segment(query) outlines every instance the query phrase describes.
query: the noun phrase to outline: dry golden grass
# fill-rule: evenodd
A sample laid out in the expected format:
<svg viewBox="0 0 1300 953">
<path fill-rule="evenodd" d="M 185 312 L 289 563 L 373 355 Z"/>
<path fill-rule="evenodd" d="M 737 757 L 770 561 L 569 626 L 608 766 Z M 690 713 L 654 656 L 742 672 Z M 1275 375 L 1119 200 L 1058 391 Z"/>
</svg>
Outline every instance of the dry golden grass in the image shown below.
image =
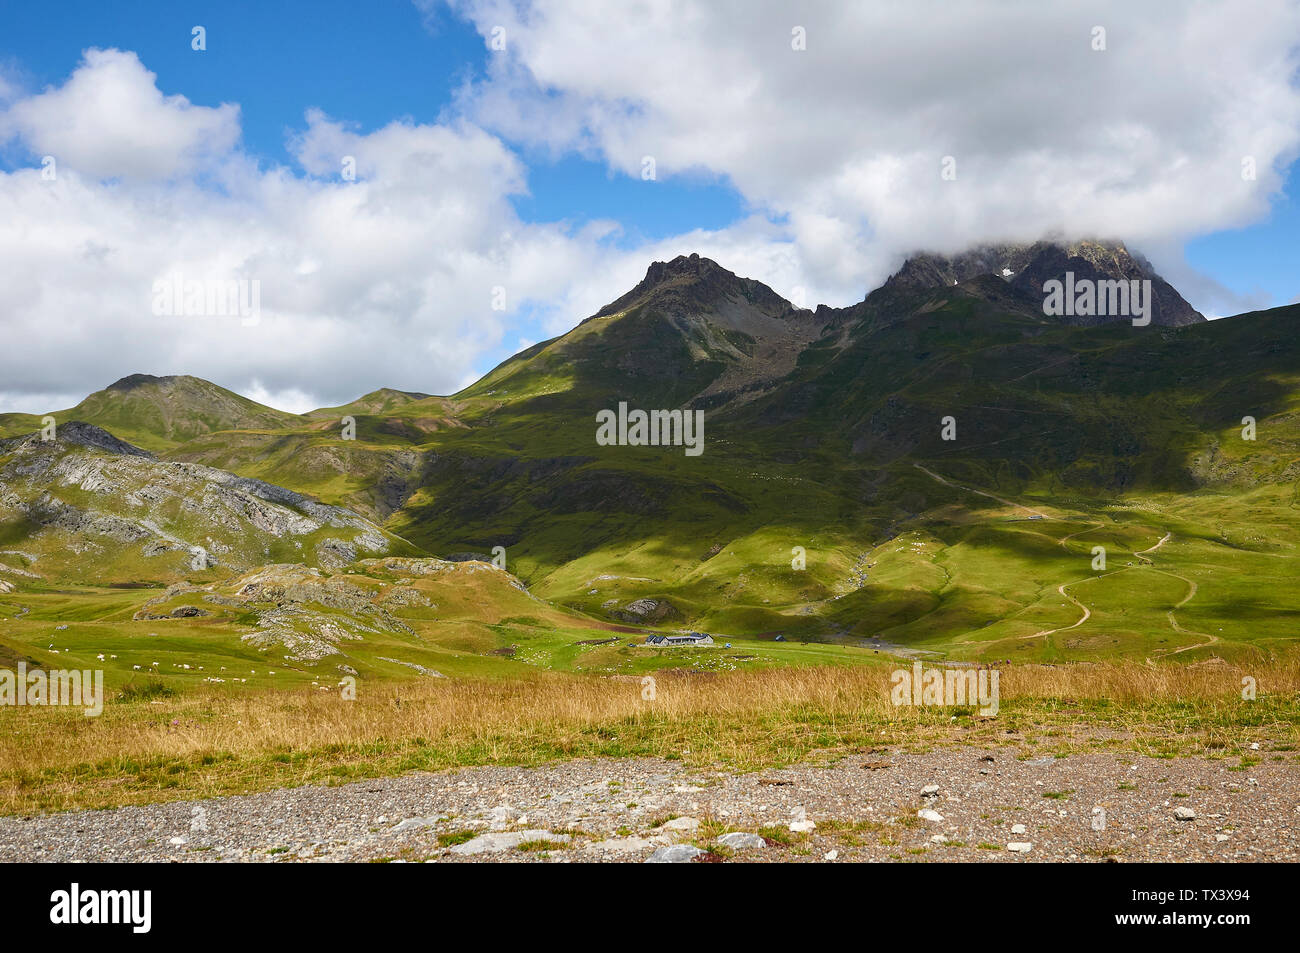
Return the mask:
<svg viewBox="0 0 1300 953">
<path fill-rule="evenodd" d="M 540 674 L 527 679 L 425 680 L 359 686 L 356 701 L 304 690 L 239 695 L 218 689 L 158 701 L 110 701 L 99 718 L 85 718 L 78 709 L 0 709 L 0 810 L 7 813 L 213 796 L 304 783 L 332 783 L 364 777 L 475 764 L 533 764 L 563 758 L 659 756 L 748 770 L 814 758 L 834 758 L 884 744 L 917 747 L 956 743 L 1044 745 L 1061 750 L 1120 745 L 1151 755 L 1240 753 L 1254 737 L 1294 744 L 1300 719 L 1300 661 L 1283 659 L 1244 671 L 1231 666 L 1121 663 L 1008 667 L 1001 672 L 999 715 L 981 719 L 972 708 L 894 707 L 889 698 L 888 666 L 771 669 L 718 675 L 660 673 L 655 700 L 643 700 L 640 679 Z M 1244 674 L 1257 679 L 1259 700 L 1241 699 Z"/>
</svg>

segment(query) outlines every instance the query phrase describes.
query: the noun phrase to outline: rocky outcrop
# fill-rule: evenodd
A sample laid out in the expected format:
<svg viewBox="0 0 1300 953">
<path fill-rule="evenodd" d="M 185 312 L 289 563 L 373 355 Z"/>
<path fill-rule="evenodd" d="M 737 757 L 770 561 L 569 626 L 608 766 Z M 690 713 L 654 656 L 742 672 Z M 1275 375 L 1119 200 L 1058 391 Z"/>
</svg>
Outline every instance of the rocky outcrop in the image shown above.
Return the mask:
<svg viewBox="0 0 1300 953">
<path fill-rule="evenodd" d="M 59 425 L 54 441 L 33 434 L 0 442 L 0 520 L 19 518 L 34 527 L 32 548 L 50 547 L 76 553 L 103 548 L 109 558 L 115 545 L 129 545 L 147 559 L 157 559 L 176 574 L 219 564 L 240 570 L 263 564 L 276 542 L 301 549 L 308 536 L 314 539 L 308 556 L 330 568 L 340 568 L 362 555 L 375 556 L 389 551 L 391 539 L 377 524 L 350 510 L 325 504 L 286 488 L 198 464 L 165 462 L 95 426 L 75 422 Z"/>
<path fill-rule="evenodd" d="M 610 609 L 610 615 L 615 618 L 631 624 L 655 624 L 677 615 L 675 608 L 666 600 L 647 598 L 642 598 L 634 601 L 621 608 Z"/>
<path fill-rule="evenodd" d="M 892 294 L 938 290 L 959 286 L 986 299 L 1011 292 L 1027 311 L 1041 313 L 1045 283 L 1052 280 L 1064 281 L 1067 273 L 1074 274 L 1074 281 L 1151 280 L 1152 325 L 1181 326 L 1206 321 L 1140 254 L 1133 253 L 1121 242 L 1085 240 L 1070 243 L 1043 241 L 1031 243 L 980 246 L 952 256 L 924 253 L 913 255 L 879 290 L 884 298 Z M 1059 316 L 1063 324 L 1096 325 L 1128 318 L 1114 315 Z M 1005 288 L 979 281 L 991 276 L 1000 279 Z"/>
<path fill-rule="evenodd" d="M 391 602 L 383 597 L 389 587 L 372 579 L 365 585 L 349 574 L 329 575 L 316 568 L 298 564 L 272 564 L 245 574 L 220 587 L 177 584 L 147 603 L 134 615 L 137 621 L 189 618 L 210 615 L 223 609 L 235 609 L 237 617 L 246 618 L 250 612 L 256 618 L 254 630 L 243 635 L 242 641 L 259 648 L 279 648 L 291 660 L 311 663 L 341 653 L 340 643 L 363 640 L 370 635 L 414 636 L 413 628 L 388 610 L 420 603 L 408 595 Z M 199 600 L 211 606 L 212 611 L 193 604 Z"/>
</svg>

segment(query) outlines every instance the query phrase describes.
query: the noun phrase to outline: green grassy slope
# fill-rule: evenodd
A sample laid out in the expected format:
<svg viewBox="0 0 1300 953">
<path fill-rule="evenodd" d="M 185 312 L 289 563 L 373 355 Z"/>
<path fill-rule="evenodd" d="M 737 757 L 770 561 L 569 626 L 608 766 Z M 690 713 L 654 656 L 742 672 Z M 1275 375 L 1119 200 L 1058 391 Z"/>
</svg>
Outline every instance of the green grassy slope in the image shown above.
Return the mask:
<svg viewBox="0 0 1300 953">
<path fill-rule="evenodd" d="M 154 452 L 167 451 L 194 437 L 218 431 L 253 430 L 276 430 L 291 426 L 299 419 L 294 415 L 264 406 L 210 382 L 184 375 L 165 377 L 138 374 L 119 380 L 105 389 L 91 394 L 73 408 L 50 412 L 58 424 L 79 421 L 94 424 L 135 445 Z M 40 427 L 41 417 L 30 415 L 1 415 L 0 420 L 0 437 L 10 437 L 32 432 Z"/>
<path fill-rule="evenodd" d="M 1065 327 L 1012 300 L 993 278 L 937 289 L 898 288 L 853 309 L 806 318 L 820 337 L 801 346 L 780 376 L 746 377 L 761 335 L 791 319 L 780 301 L 689 262 L 662 293 L 649 284 L 563 337 L 531 347 L 450 399 L 380 391 L 343 407 L 272 419 L 246 407 L 225 430 L 218 419 L 183 431 L 164 414 L 128 405 L 98 410 L 172 459 L 208 463 L 353 507 L 430 554 L 483 553 L 505 546 L 509 568 L 542 599 L 583 619 L 613 622 L 637 598 L 668 602 L 667 628 L 694 627 L 744 639 L 825 639 L 909 647 L 972 659 L 1109 657 L 1195 659 L 1266 651 L 1290 638 L 1300 529 L 1300 350 L 1297 306 L 1182 327 Z M 705 453 L 688 458 L 679 447 L 603 447 L 595 444 L 596 413 L 623 401 L 640 408 L 706 407 Z M 356 440 L 342 439 L 341 416 L 356 417 Z M 957 439 L 942 440 L 941 419 L 956 418 Z M 1106 547 L 1107 569 L 1093 570 L 1093 546 Z M 1256 440 L 1241 439 L 1245 416 L 1256 419 Z"/>
</svg>

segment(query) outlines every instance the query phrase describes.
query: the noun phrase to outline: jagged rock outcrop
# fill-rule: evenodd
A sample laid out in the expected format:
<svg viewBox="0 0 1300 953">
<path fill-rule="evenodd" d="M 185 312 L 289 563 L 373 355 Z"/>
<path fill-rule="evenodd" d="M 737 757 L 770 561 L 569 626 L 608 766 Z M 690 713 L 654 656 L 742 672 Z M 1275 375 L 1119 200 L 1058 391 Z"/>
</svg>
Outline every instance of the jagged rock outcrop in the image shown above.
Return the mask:
<svg viewBox="0 0 1300 953">
<path fill-rule="evenodd" d="M 299 551 L 310 538 L 315 560 L 334 569 L 363 555 L 375 556 L 390 551 L 391 538 L 377 524 L 343 507 L 328 505 L 282 487 L 198 464 L 165 462 L 95 426 L 75 421 L 58 426 L 54 440 L 44 440 L 39 433 L 0 441 L 0 521 L 22 519 L 31 527 L 31 548 L 63 549 L 74 554 L 95 553 L 112 560 L 114 550 L 129 545 L 145 559 L 169 559 L 172 573 L 223 565 L 238 569 L 262 564 L 275 546 Z"/>
<path fill-rule="evenodd" d="M 1180 326 L 1206 321 L 1143 257 L 1128 250 L 1123 243 L 1086 240 L 1069 243 L 1048 241 L 980 246 L 952 256 L 922 253 L 911 256 L 880 290 L 885 293 L 928 291 L 963 285 L 978 293 L 997 293 L 996 286 L 980 285 L 978 280 L 990 276 L 1000 278 L 1021 300 L 1027 310 L 1041 312 L 1045 283 L 1052 280 L 1064 281 L 1066 274 L 1071 272 L 1076 280 L 1150 280 L 1153 299 L 1151 325 Z M 1062 315 L 1055 320 L 1078 325 L 1095 325 L 1128 318 L 1112 315 Z"/>
</svg>

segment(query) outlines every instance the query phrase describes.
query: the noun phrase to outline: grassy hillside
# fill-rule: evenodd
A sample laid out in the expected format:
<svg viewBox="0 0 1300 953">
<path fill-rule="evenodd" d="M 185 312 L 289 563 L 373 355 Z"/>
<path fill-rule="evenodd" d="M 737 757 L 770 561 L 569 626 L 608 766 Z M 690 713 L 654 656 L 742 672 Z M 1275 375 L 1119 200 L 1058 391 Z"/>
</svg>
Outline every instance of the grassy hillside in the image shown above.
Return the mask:
<svg viewBox="0 0 1300 953">
<path fill-rule="evenodd" d="M 58 425 L 75 421 L 94 424 L 135 445 L 154 452 L 169 450 L 194 437 L 218 431 L 273 430 L 293 426 L 297 416 L 264 406 L 210 382 L 184 375 L 163 377 L 138 374 L 121 379 L 103 390 L 91 394 L 73 408 L 51 412 Z M 10 437 L 32 432 L 40 427 L 40 415 L 1 415 L 0 420 L 0 437 Z"/>
<path fill-rule="evenodd" d="M 563 337 L 531 347 L 451 398 L 385 390 L 303 415 L 282 414 L 195 378 L 128 378 L 59 415 L 57 441 L 32 436 L 40 417 L 0 417 L 0 498 L 0 665 L 103 669 L 110 699 L 101 719 L 62 709 L 0 709 L 0 810 L 117 804 L 465 764 L 528 763 L 574 756 L 652 754 L 753 767 L 860 751 L 882 742 L 925 745 L 1020 732 L 1056 739 L 1083 717 L 1104 730 L 1089 744 L 1239 757 L 1260 724 L 1295 739 L 1296 636 L 1300 599 L 1300 306 L 1175 327 L 1067 326 L 1040 316 L 1013 287 L 986 274 L 928 286 L 919 266 L 854 308 L 797 312 L 775 294 L 697 258 L 655 264 L 644 283 Z M 886 701 L 890 671 L 915 659 L 999 667 L 1006 706 L 994 720 L 969 709 L 895 708 Z M 681 446 L 598 446 L 595 415 L 624 401 L 634 408 L 704 410 L 704 454 L 688 457 Z M 687 628 L 713 633 L 711 647 L 646 648 L 646 633 Z M 667 703 L 655 709 L 641 693 L 648 675 Z M 1259 704 L 1240 695 L 1245 676 L 1259 681 Z"/>
<path fill-rule="evenodd" d="M 488 554 L 503 546 L 509 570 L 547 603 L 606 625 L 624 620 L 636 600 L 655 599 L 655 625 L 710 630 L 732 638 L 827 640 L 863 645 L 898 645 L 970 660 L 1254 656 L 1287 639 L 1294 601 L 1300 467 L 1300 307 L 1174 327 L 1068 327 L 1034 312 L 999 279 L 981 275 L 938 289 L 900 279 L 852 309 L 796 312 L 778 296 L 698 258 L 655 265 L 641 286 L 561 338 L 535 345 L 450 399 L 387 390 L 300 417 L 219 400 L 222 416 L 184 427 L 168 417 L 163 387 L 150 381 L 93 395 L 99 419 L 114 419 L 168 459 L 213 465 L 352 508 L 429 555 Z M 679 447 L 597 446 L 596 413 L 624 401 L 641 408 L 701 407 L 706 415 L 704 455 L 688 458 Z M 1093 570 L 1095 546 L 1106 547 L 1107 569 Z M 1242 439 L 1244 417 L 1255 419 L 1255 440 Z M 942 420 L 955 420 L 955 439 L 944 440 Z M 355 418 L 355 440 L 343 431 L 344 416 Z"/>
</svg>

